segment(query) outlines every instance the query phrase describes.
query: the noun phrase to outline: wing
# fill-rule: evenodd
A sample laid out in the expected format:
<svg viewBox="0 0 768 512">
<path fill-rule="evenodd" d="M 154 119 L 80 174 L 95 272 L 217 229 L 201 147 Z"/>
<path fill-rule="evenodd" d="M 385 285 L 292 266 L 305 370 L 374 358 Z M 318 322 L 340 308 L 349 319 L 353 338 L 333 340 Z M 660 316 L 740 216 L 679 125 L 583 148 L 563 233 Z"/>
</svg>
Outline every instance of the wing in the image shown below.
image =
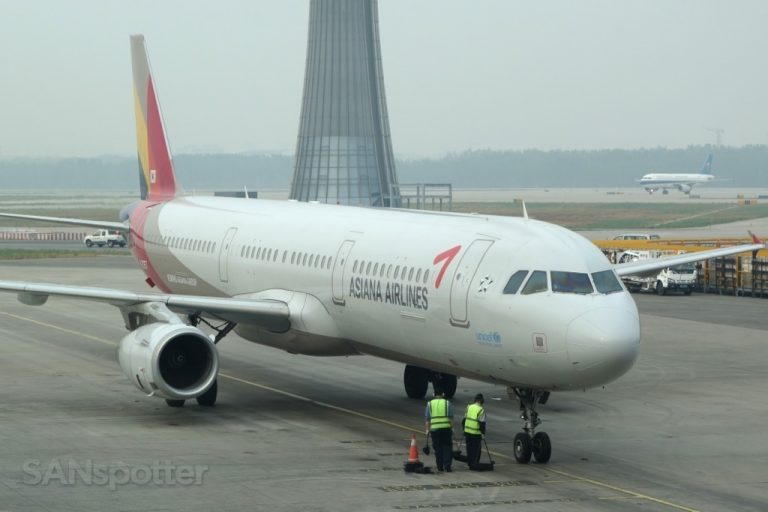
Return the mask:
<svg viewBox="0 0 768 512">
<path fill-rule="evenodd" d="M 151 293 L 139 293 L 125 290 L 52 284 L 9 281 L 0 281 L 0 291 L 17 292 L 19 301 L 28 305 L 43 305 L 50 296 L 56 296 L 107 303 L 122 309 L 130 308 L 138 305 L 152 303 L 162 303 L 172 311 L 186 314 L 199 313 L 238 323 L 246 323 L 260 326 L 272 332 L 285 332 L 290 328 L 289 307 L 285 302 L 274 300 L 266 300 Z"/>
<path fill-rule="evenodd" d="M 650 272 L 657 271 L 672 266 L 742 253 L 752 251 L 762 250 L 766 248 L 766 244 L 761 242 L 746 245 L 742 245 L 689 253 L 661 258 L 640 260 L 614 265 L 614 269 L 619 276 L 627 276 L 631 275 L 635 276 Z"/>
<path fill-rule="evenodd" d="M 70 218 L 53 217 L 5 213 L 0 213 L 0 217 L 11 218 L 43 222 L 91 227 L 112 230 L 116 230 L 125 233 L 129 232 L 129 227 L 127 223 L 119 222 L 100 221 L 94 220 Z"/>
</svg>

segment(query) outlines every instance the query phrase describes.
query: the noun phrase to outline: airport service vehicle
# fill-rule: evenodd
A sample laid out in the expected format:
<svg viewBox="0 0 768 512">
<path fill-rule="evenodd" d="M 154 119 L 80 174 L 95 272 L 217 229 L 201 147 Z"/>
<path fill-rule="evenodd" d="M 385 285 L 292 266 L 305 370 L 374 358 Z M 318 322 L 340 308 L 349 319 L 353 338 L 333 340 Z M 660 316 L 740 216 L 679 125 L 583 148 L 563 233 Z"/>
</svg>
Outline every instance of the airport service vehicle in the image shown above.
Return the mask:
<svg viewBox="0 0 768 512">
<path fill-rule="evenodd" d="M 631 275 L 623 276 L 622 280 L 627 288 L 631 291 L 652 291 L 662 296 L 671 291 L 678 291 L 690 296 L 696 284 L 697 272 L 694 263 L 684 263 L 679 265 L 664 267 L 660 271 L 642 275 Z M 625 263 L 631 261 L 637 261 L 650 258 L 646 251 L 624 251 L 619 258 L 619 263 Z"/>
<path fill-rule="evenodd" d="M 452 396 L 458 375 L 501 385 L 521 404 L 523 425 L 513 444 L 516 461 L 547 463 L 551 454 L 550 436 L 536 429 L 540 423 L 537 407 L 553 391 L 578 390 L 605 385 L 630 370 L 639 353 L 640 327 L 636 305 L 618 277 L 692 261 L 764 248 L 761 242 L 672 257 L 662 261 L 635 261 L 613 266 L 592 242 L 562 227 L 533 219 L 369 208 L 269 200 L 184 196 L 177 184 L 142 35 L 131 38 L 140 176 L 141 200 L 133 206 L 125 223 L 9 214 L 2 216 L 122 230 L 130 236 L 131 250 L 155 292 L 0 280 L 0 290 L 16 293 L 22 303 L 39 306 L 53 296 L 108 303 L 118 308 L 129 332 L 119 343 L 118 361 L 125 374 L 139 390 L 177 407 L 192 399 L 207 407 L 216 403 L 219 360 L 216 344 L 232 330 L 246 340 L 298 354 L 317 356 L 371 355 L 404 363 L 404 387 L 409 397 L 423 399 L 430 382 L 440 384 Z M 215 334 L 200 329 L 205 322 Z"/>
<path fill-rule="evenodd" d="M 708 183 L 716 179 L 712 172 L 712 154 L 709 154 L 702 167 L 698 173 L 650 173 L 643 176 L 638 182 L 650 194 L 661 189 L 663 194 L 668 194 L 668 189 L 676 189 L 686 194 L 690 194 L 693 187 L 698 184 Z"/>
<path fill-rule="evenodd" d="M 95 246 L 101 247 L 105 246 L 112 247 L 118 246 L 121 247 L 125 247 L 126 243 L 125 239 L 120 231 L 104 229 L 101 229 L 84 237 L 84 243 L 88 248 Z"/>
<path fill-rule="evenodd" d="M 660 235 L 656 234 L 632 233 L 622 234 L 618 235 L 613 238 L 615 240 L 659 240 L 661 239 Z"/>
</svg>

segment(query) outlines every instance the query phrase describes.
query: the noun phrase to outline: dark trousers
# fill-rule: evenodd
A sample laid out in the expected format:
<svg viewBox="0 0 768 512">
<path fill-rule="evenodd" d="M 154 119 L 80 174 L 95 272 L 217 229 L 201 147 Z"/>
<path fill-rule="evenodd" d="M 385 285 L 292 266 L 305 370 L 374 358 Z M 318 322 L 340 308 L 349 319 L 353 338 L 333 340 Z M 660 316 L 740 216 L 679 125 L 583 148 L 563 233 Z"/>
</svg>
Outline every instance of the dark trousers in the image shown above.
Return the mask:
<svg viewBox="0 0 768 512">
<path fill-rule="evenodd" d="M 436 463 L 438 470 L 446 470 L 451 468 L 453 455 L 452 436 L 452 430 L 448 428 L 445 429 L 433 430 L 431 434 Z"/>
<path fill-rule="evenodd" d="M 465 434 L 465 439 L 467 451 L 467 462 L 471 470 L 472 469 L 476 469 L 479 463 L 481 454 L 481 445 L 482 435 Z"/>
</svg>

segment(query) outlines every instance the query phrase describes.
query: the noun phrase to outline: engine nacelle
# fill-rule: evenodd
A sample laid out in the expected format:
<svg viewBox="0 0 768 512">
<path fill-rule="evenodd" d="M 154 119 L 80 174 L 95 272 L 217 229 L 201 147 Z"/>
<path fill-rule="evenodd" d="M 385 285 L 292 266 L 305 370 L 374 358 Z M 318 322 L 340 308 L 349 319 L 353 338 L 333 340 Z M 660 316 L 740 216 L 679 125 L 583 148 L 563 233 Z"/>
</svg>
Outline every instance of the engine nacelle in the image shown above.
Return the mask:
<svg viewBox="0 0 768 512">
<path fill-rule="evenodd" d="M 218 351 L 210 338 L 202 331 L 189 325 L 157 322 L 139 327 L 121 340 L 118 349 L 118 361 L 123 371 L 136 386 L 149 395 L 154 395 L 168 399 L 182 400 L 191 399 L 201 395 L 209 389 L 216 379 L 219 366 Z"/>
<path fill-rule="evenodd" d="M 689 185 L 685 184 L 680 184 L 678 187 L 680 191 L 686 194 L 690 193 L 692 189 L 693 188 Z"/>
</svg>

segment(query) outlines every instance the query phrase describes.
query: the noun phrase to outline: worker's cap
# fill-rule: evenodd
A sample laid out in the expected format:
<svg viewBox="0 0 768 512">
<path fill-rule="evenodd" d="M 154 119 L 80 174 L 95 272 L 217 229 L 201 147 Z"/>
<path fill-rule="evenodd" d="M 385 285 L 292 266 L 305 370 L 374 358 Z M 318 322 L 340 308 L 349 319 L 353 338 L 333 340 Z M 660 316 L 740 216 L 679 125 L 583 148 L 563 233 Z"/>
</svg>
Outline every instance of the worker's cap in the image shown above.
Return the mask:
<svg viewBox="0 0 768 512">
<path fill-rule="evenodd" d="M 484 399 L 483 394 L 479 393 L 477 395 L 476 393 L 474 400 L 477 401 L 484 401 Z"/>
</svg>

